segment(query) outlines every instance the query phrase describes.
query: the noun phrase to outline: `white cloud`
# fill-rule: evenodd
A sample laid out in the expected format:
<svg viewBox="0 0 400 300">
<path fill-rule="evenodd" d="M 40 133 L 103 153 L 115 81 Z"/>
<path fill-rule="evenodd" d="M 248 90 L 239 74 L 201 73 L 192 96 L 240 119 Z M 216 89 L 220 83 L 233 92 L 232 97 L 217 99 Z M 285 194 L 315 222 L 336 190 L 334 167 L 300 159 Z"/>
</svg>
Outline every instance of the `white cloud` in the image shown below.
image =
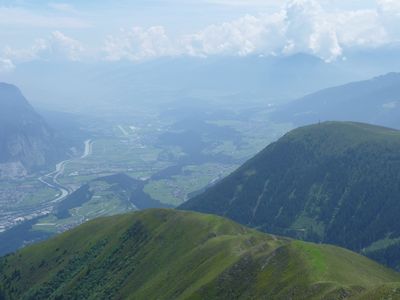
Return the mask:
<svg viewBox="0 0 400 300">
<path fill-rule="evenodd" d="M 342 54 L 342 49 L 339 43 L 334 24 L 332 24 L 328 21 L 325 12 L 317 1 L 295 0 L 297 1 L 292 1 L 286 6 L 285 11 L 286 18 L 285 19 L 287 45 L 283 50 L 284 53 L 290 53 L 302 52 L 311 53 L 318 56 L 327 61 L 332 61 Z"/>
<path fill-rule="evenodd" d="M 72 61 L 79 61 L 84 54 L 85 50 L 84 46 L 78 41 L 72 38 L 65 35 L 59 31 L 52 32 L 52 37 L 50 41 L 51 48 L 53 53 L 63 56 Z"/>
<path fill-rule="evenodd" d="M 60 58 L 72 61 L 79 61 L 85 54 L 85 49 L 82 44 L 78 41 L 65 35 L 59 31 L 54 31 L 48 39 L 37 39 L 30 48 L 22 49 L 14 49 L 10 47 L 6 47 L 3 51 L 3 57 L 16 62 L 24 62 L 39 59 L 58 59 Z"/>
<path fill-rule="evenodd" d="M 167 35 L 164 28 L 161 26 L 154 26 L 147 29 L 139 27 L 135 27 L 129 30 L 121 29 L 119 35 L 115 36 L 110 36 L 106 39 L 103 51 L 106 53 L 106 59 L 112 61 L 124 59 L 136 61 L 137 60 L 149 59 L 155 57 L 177 55 L 170 39 Z"/>
<path fill-rule="evenodd" d="M 222 55 L 236 55 L 243 56 L 258 52 L 262 52 L 270 54 L 274 53 L 279 46 L 283 41 L 283 33 L 282 29 L 283 16 L 280 14 L 257 17 L 248 15 L 232 22 L 227 22 L 220 25 L 212 25 L 197 33 L 185 36 L 182 40 L 182 44 L 185 48 L 185 52 L 190 55 L 203 56 L 213 55 L 217 54 Z"/>
<path fill-rule="evenodd" d="M 1 58 L 0 56 L 0 73 L 7 72 L 8 72 L 12 71 L 15 67 L 15 66 L 11 60 L 6 58 Z"/>
<path fill-rule="evenodd" d="M 8 46 L 7 45 L 3 51 L 3 56 L 14 61 L 18 63 L 23 62 L 39 59 L 44 52 L 48 51 L 49 47 L 48 41 L 44 39 L 36 39 L 31 47 L 22 49 L 15 49 Z"/>
<path fill-rule="evenodd" d="M 349 48 L 369 48 L 384 45 L 400 40 L 400 0 L 376 0 L 376 5 L 361 9 L 356 5 L 337 5 L 342 0 L 336 0 L 334 5 L 329 0 L 292 0 L 288 1 L 268 0 L 203 0 L 203 3 L 231 6 L 256 6 L 275 7 L 274 13 L 249 14 L 231 21 L 207 26 L 200 30 L 176 36 L 169 35 L 163 26 L 137 27 L 122 29 L 117 33 L 107 37 L 101 48 L 93 51 L 105 60 L 116 61 L 125 59 L 135 61 L 167 56 L 187 55 L 192 56 L 234 55 L 241 56 L 252 55 L 288 55 L 300 52 L 313 54 L 328 62 L 334 61 L 344 55 Z M 42 58 L 62 58 L 70 60 L 81 60 L 89 57 L 88 50 L 79 42 L 55 30 L 49 38 L 36 40 L 32 46 L 26 49 L 17 50 L 6 47 L 2 56 L 16 63 L 20 61 Z M 14 23 L 24 27 L 31 26 L 80 28 L 89 25 L 74 18 L 62 18 L 34 14 L 22 9 L 0 7 L 0 25 Z M 75 10 L 70 4 L 54 2 L 49 4 L 55 11 L 70 12 Z"/>
<path fill-rule="evenodd" d="M 357 46 L 358 47 L 375 47 L 390 42 L 390 37 L 386 28 L 382 23 L 381 17 L 375 10 L 359 10 L 357 11 L 353 11 L 337 13 L 330 16 L 330 22 L 333 23 L 341 44 L 348 48 Z"/>
<path fill-rule="evenodd" d="M 396 0 L 377 0 L 378 8 L 378 12 L 382 23 L 388 33 L 396 41 L 400 41 L 400 1 Z"/>
<path fill-rule="evenodd" d="M 357 47 L 374 47 L 390 42 L 391 38 L 382 21 L 382 17 L 377 10 L 369 10 L 327 11 L 321 6 L 320 1 L 312 0 L 293 0 L 288 3 L 281 12 L 270 15 L 246 16 L 240 19 L 218 25 L 212 25 L 197 33 L 184 38 L 184 46 L 188 55 L 206 55 L 220 54 L 237 55 L 260 54 L 292 54 L 300 52 L 309 53 L 317 56 L 328 62 L 332 61 L 343 55 L 346 48 Z"/>
<path fill-rule="evenodd" d="M 300 52 L 312 53 L 327 61 L 332 61 L 341 55 L 342 51 L 337 34 L 335 30 L 335 25 L 326 20 L 327 16 L 317 1 L 292 1 L 279 13 L 270 15 L 246 16 L 237 20 L 219 25 L 210 26 L 203 30 L 186 38 L 185 46 L 188 54 L 193 55 L 205 55 L 204 56 L 216 54 L 239 55 L 260 54 L 269 55 L 290 54 Z"/>
</svg>

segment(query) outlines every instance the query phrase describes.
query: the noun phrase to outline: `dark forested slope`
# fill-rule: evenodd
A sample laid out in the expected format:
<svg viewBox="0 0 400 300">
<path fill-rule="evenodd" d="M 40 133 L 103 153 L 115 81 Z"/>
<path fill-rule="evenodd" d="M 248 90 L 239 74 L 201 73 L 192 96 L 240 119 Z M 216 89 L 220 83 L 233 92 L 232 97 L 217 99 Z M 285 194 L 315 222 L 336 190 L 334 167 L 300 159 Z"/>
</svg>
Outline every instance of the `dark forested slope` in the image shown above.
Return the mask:
<svg viewBox="0 0 400 300">
<path fill-rule="evenodd" d="M 365 254 L 396 269 L 400 269 L 400 224 L 397 219 L 400 214 L 400 131 L 360 123 L 340 122 L 327 122 L 293 130 L 278 141 L 272 144 L 225 179 L 205 192 L 182 205 L 182 209 L 218 214 L 264 231 L 319 242 L 336 244 Z"/>
</svg>

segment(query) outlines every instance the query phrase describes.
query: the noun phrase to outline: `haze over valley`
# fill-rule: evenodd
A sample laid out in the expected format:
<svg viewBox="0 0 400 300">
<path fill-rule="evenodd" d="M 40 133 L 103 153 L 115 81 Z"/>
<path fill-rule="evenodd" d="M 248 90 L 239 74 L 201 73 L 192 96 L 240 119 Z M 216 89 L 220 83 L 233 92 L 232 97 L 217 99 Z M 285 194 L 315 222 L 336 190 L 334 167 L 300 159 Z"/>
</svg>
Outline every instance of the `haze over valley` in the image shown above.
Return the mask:
<svg viewBox="0 0 400 300">
<path fill-rule="evenodd" d="M 7 299 L 400 299 L 400 233 L 397 219 L 400 212 L 400 7 L 395 1 L 319 1 L 315 0 L 265 1 L 221 1 L 133 3 L 122 1 L 77 2 L 0 1 L 0 300 Z"/>
</svg>

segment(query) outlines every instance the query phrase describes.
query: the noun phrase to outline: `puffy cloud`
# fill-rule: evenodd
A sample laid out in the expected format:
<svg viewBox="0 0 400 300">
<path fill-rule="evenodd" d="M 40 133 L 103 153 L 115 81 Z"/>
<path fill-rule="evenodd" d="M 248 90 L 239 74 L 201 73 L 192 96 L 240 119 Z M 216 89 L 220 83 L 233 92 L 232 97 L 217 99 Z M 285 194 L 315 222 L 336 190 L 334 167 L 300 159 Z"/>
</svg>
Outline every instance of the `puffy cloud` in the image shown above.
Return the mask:
<svg viewBox="0 0 400 300">
<path fill-rule="evenodd" d="M 77 61 L 81 59 L 82 55 L 84 55 L 85 48 L 83 46 L 80 42 L 70 37 L 69 37 L 58 31 L 52 32 L 52 37 L 50 41 L 50 45 L 52 52 L 67 58 L 68 59 L 73 61 Z"/>
<path fill-rule="evenodd" d="M 129 30 L 121 29 L 119 36 L 109 36 L 106 40 L 105 45 L 103 50 L 106 54 L 106 59 L 112 61 L 124 59 L 131 60 L 140 60 L 163 56 L 177 55 L 170 39 L 167 35 L 164 28 L 161 26 L 154 26 L 147 29 L 139 27 L 135 27 Z"/>
<path fill-rule="evenodd" d="M 359 10 L 357 11 L 353 11 L 337 13 L 330 16 L 330 22 L 334 24 L 340 43 L 347 48 L 358 46 L 359 47 L 372 47 L 384 44 L 390 41 L 390 37 L 387 30 L 381 21 L 381 17 L 377 11 L 371 10 Z"/>
<path fill-rule="evenodd" d="M 209 55 L 218 54 L 239 55 L 260 54 L 269 55 L 290 54 L 300 52 L 311 53 L 318 56 L 327 61 L 332 61 L 342 54 L 342 49 L 335 29 L 335 25 L 329 22 L 325 13 L 317 1 L 296 0 L 289 3 L 281 12 L 270 15 L 246 16 L 237 20 L 219 25 L 210 26 L 203 30 L 186 38 L 184 45 L 189 55 Z"/>
<path fill-rule="evenodd" d="M 42 56 L 41 55 L 49 50 L 49 44 L 47 40 L 43 39 L 38 39 L 36 40 L 35 40 L 32 46 L 28 48 L 22 49 L 15 49 L 8 46 L 3 50 L 3 56 L 16 62 L 24 62 L 33 60 L 38 59 Z"/>
<path fill-rule="evenodd" d="M 400 0 L 376 0 L 376 6 L 365 9 L 350 7 L 332 10 L 332 6 L 327 5 L 328 1 L 310 0 L 291 0 L 286 2 L 274 0 L 251 0 L 252 5 L 276 5 L 275 13 L 268 13 L 253 15 L 249 14 L 231 21 L 207 26 L 199 31 L 171 37 L 162 26 L 136 27 L 129 29 L 121 29 L 117 34 L 108 36 L 105 40 L 103 46 L 95 51 L 104 59 L 114 61 L 125 59 L 135 61 L 167 56 L 187 55 L 192 56 L 231 55 L 243 56 L 250 55 L 287 55 L 300 52 L 313 54 L 328 62 L 334 61 L 344 55 L 347 49 L 356 47 L 368 48 L 384 45 L 400 40 L 400 31 L 398 27 L 400 20 Z M 65 35 L 59 31 L 54 31 L 50 37 L 36 40 L 30 48 L 19 50 L 6 48 L 2 56 L 14 62 L 43 58 L 62 58 L 72 60 L 81 60 L 89 57 L 87 51 L 80 42 Z M 235 6 L 248 5 L 246 0 L 204 0 L 208 3 Z M 72 7 L 61 3 L 49 5 L 56 10 L 71 11 Z M 34 21 L 47 26 L 52 23 L 52 19 L 45 19 L 35 16 Z M 12 21 L 0 8 L 0 24 L 2 24 L 2 15 Z M 23 23 L 24 18 L 21 14 L 16 19 Z M 33 14 L 25 16 L 31 23 Z"/>
<path fill-rule="evenodd" d="M 225 55 L 236 55 L 243 56 L 258 52 L 273 54 L 281 48 L 285 44 L 284 33 L 282 29 L 284 18 L 284 14 L 278 13 L 273 15 L 257 16 L 247 15 L 231 22 L 227 22 L 219 25 L 211 25 L 198 32 L 182 36 L 175 39 L 170 38 L 163 27 L 157 26 L 146 29 L 140 27 L 136 27 L 130 30 L 121 30 L 119 34 L 115 36 L 110 36 L 106 39 L 104 49 L 107 60 L 115 60 L 126 59 L 134 61 L 162 56 L 170 56 L 183 55 L 196 56 Z"/>
<path fill-rule="evenodd" d="M 284 43 L 284 34 L 282 26 L 284 18 L 282 14 L 275 14 L 257 17 L 255 16 L 247 15 L 232 22 L 227 22 L 220 25 L 212 25 L 197 33 L 185 36 L 181 42 L 185 52 L 190 55 L 203 56 L 219 54 L 223 54 L 245 56 L 257 52 L 272 54 Z"/>
<path fill-rule="evenodd" d="M 389 33 L 391 37 L 397 41 L 400 39 L 400 32 L 399 28 L 400 20 L 400 2 L 397 0 L 377 0 L 378 8 L 378 12 L 382 23 L 385 28 L 385 30 Z"/>
<path fill-rule="evenodd" d="M 2 56 L 10 60 L 17 62 L 24 62 L 39 59 L 61 58 L 73 61 L 81 60 L 85 53 L 83 45 L 78 41 L 65 35 L 59 31 L 54 31 L 48 39 L 37 39 L 30 48 L 22 49 L 14 49 L 10 47 L 5 47 Z"/>
<path fill-rule="evenodd" d="M 12 71 L 15 67 L 15 66 L 11 60 L 10 59 L 2 58 L 0 56 L 0 73 Z"/>
<path fill-rule="evenodd" d="M 380 45 L 388 41 L 388 36 L 384 27 L 380 22 L 380 14 L 375 10 L 367 10 L 328 12 L 324 10 L 319 1 L 311 0 L 292 0 L 280 12 L 272 14 L 248 15 L 232 21 L 208 26 L 202 30 L 173 39 L 168 36 L 164 28 L 160 26 L 151 27 L 147 29 L 136 27 L 130 30 L 121 30 L 117 36 L 108 36 L 104 48 L 107 60 L 118 60 L 122 59 L 135 60 L 147 59 L 161 56 L 184 55 L 194 56 L 227 55 L 233 55 L 244 56 L 252 54 L 273 55 L 286 55 L 301 52 L 313 54 L 328 62 L 335 60 L 343 54 L 345 48 L 357 46 L 367 46 Z"/>
<path fill-rule="evenodd" d="M 260 54 L 291 54 L 301 52 L 313 54 L 328 62 L 335 60 L 342 55 L 346 48 L 357 47 L 374 47 L 390 42 L 391 38 L 382 20 L 382 14 L 375 10 L 326 11 L 321 5 L 321 1 L 311 0 L 294 0 L 288 2 L 281 12 L 271 15 L 246 16 L 240 19 L 218 25 L 212 25 L 197 33 L 186 37 L 183 44 L 187 55 L 206 55 L 220 54 L 237 55 Z M 398 1 L 381 0 L 381 2 L 390 2 L 390 5 L 400 6 Z M 388 8 L 386 3 L 386 9 L 393 11 L 392 7 Z"/>
<path fill-rule="evenodd" d="M 342 49 L 340 45 L 334 24 L 328 21 L 325 12 L 317 1 L 296 0 L 289 3 L 285 9 L 286 19 L 285 17 L 287 46 L 283 49 L 283 53 L 307 52 L 318 56 L 327 61 L 332 61 L 342 54 Z"/>
</svg>

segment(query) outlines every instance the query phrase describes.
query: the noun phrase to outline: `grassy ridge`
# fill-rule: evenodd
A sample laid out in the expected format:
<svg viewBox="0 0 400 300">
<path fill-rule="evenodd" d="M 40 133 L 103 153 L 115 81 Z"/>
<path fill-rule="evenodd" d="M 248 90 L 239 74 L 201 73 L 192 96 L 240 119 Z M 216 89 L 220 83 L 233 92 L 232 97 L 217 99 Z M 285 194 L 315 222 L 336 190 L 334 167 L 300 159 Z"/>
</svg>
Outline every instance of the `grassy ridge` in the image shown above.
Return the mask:
<svg viewBox="0 0 400 300">
<path fill-rule="evenodd" d="M 374 288 L 400 281 L 399 275 L 363 257 L 346 250 L 330 246 L 310 244 L 260 233 L 223 218 L 195 213 L 153 209 L 124 215 L 97 219 L 43 243 L 31 246 L 0 260 L 0 298 L 11 299 L 289 299 L 321 299 L 330 295 L 335 299 L 341 299 L 339 295 L 358 296 L 365 292 L 374 293 Z"/>
<path fill-rule="evenodd" d="M 232 174 L 202 194 L 190 200 L 180 207 L 184 209 L 226 216 L 242 224 L 272 233 L 315 242 L 334 244 L 364 254 L 377 261 L 400 271 L 400 225 L 398 221 L 400 206 L 398 199 L 400 192 L 400 131 L 373 125 L 350 122 L 325 122 L 318 124 L 299 128 L 292 131 L 276 142 L 270 145 Z"/>
</svg>

